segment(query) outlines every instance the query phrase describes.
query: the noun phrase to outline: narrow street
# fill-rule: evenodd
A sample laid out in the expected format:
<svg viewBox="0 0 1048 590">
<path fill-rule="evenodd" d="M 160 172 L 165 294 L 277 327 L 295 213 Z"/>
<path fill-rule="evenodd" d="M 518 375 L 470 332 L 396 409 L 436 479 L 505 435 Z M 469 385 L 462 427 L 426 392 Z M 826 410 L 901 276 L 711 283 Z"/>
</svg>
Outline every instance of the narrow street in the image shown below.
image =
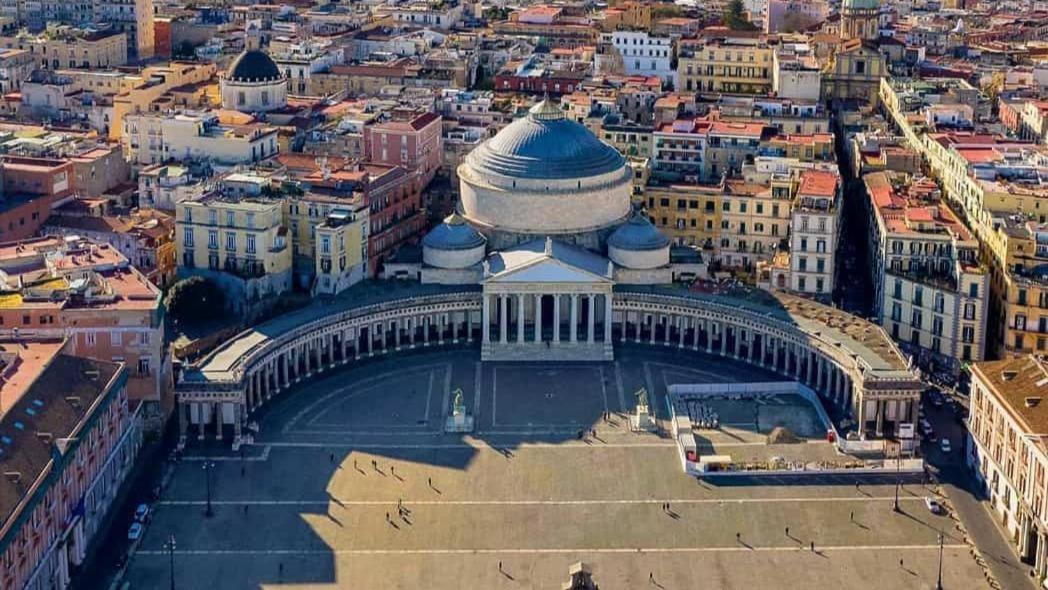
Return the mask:
<svg viewBox="0 0 1048 590">
<path fill-rule="evenodd" d="M 861 180 L 854 177 L 848 165 L 847 154 L 842 143 L 847 140 L 843 131 L 838 127 L 835 134 L 835 143 L 837 159 L 843 190 L 841 210 L 841 228 L 837 254 L 837 277 L 834 304 L 853 314 L 868 318 L 873 310 L 873 291 L 872 279 L 868 265 L 868 217 L 865 205 L 866 194 Z"/>
</svg>

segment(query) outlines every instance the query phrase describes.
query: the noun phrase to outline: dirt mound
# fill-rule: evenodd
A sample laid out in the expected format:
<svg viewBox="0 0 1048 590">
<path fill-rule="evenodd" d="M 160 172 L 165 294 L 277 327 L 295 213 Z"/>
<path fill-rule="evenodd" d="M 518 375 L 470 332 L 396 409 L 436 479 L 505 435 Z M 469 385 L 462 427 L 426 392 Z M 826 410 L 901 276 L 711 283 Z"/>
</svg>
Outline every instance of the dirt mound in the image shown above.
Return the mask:
<svg viewBox="0 0 1048 590">
<path fill-rule="evenodd" d="M 787 428 L 778 425 L 771 430 L 767 437 L 767 444 L 795 444 L 804 443 L 803 439 L 797 436 Z"/>
</svg>

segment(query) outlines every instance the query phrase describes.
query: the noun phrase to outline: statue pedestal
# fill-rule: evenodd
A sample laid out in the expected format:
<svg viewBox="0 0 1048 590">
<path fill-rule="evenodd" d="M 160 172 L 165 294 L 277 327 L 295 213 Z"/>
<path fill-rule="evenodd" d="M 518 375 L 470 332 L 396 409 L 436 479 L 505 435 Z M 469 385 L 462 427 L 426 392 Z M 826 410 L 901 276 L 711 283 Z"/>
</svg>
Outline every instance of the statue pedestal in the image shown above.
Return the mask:
<svg viewBox="0 0 1048 590">
<path fill-rule="evenodd" d="M 642 431 L 653 432 L 657 430 L 657 426 L 655 420 L 646 409 L 638 408 L 635 414 L 630 417 L 631 425 L 632 429 L 636 431 Z"/>
<path fill-rule="evenodd" d="M 457 433 L 472 432 L 474 421 L 472 416 L 469 416 L 464 413 L 451 415 L 446 419 L 445 432 L 452 433 Z"/>
</svg>

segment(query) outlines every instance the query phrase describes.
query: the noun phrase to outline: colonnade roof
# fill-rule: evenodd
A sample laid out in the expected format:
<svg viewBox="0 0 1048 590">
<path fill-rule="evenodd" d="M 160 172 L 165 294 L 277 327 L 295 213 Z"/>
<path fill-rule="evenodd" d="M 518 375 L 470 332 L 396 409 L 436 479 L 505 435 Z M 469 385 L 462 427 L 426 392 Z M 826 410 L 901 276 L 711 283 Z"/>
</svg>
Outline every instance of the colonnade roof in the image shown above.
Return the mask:
<svg viewBox="0 0 1048 590">
<path fill-rule="evenodd" d="M 614 292 L 627 297 L 632 294 L 670 297 L 722 305 L 727 313 L 740 310 L 769 317 L 795 327 L 804 333 L 838 343 L 846 351 L 855 355 L 879 377 L 905 379 L 912 379 L 908 361 L 880 327 L 843 311 L 796 296 L 746 287 L 733 287 L 713 293 L 696 291 L 682 286 L 617 285 Z M 480 285 L 434 285 L 403 281 L 383 281 L 369 280 L 358 284 L 331 299 L 316 300 L 308 306 L 245 330 L 230 339 L 185 371 L 183 380 L 191 382 L 227 382 L 234 379 L 238 361 L 250 352 L 295 329 L 317 320 L 373 305 L 398 301 L 409 302 L 423 297 L 466 295 L 482 291 Z"/>
<path fill-rule="evenodd" d="M 332 298 L 316 299 L 308 306 L 280 316 L 243 331 L 228 340 L 195 364 L 193 368 L 185 372 L 184 378 L 188 380 L 223 380 L 232 378 L 231 372 L 240 358 L 252 350 L 292 330 L 316 320 L 367 306 L 401 300 L 407 300 L 436 295 L 475 292 L 480 293 L 480 285 L 458 285 L 450 286 L 403 281 L 368 280 L 357 284 Z"/>
<path fill-rule="evenodd" d="M 818 334 L 831 340 L 835 340 L 864 360 L 872 371 L 909 373 L 909 363 L 895 344 L 880 327 L 868 321 L 833 307 L 801 297 L 777 291 L 771 292 L 751 287 L 735 286 L 713 293 L 697 291 L 681 286 L 655 286 L 619 285 L 615 287 L 616 293 L 633 293 L 669 296 L 703 300 L 763 315 L 791 324 L 810 335 Z"/>
</svg>

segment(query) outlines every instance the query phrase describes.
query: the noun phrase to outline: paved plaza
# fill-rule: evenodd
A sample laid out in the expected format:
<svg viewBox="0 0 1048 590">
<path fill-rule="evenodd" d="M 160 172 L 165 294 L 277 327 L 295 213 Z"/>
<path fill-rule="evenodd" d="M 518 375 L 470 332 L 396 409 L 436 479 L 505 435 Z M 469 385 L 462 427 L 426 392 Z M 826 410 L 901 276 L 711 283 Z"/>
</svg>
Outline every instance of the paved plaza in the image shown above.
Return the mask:
<svg viewBox="0 0 1048 590">
<path fill-rule="evenodd" d="M 573 561 L 589 563 L 601 588 L 801 588 L 834 587 L 934 588 L 938 554 L 937 531 L 945 530 L 945 588 L 973 589 L 988 587 L 949 518 L 930 515 L 921 499 L 930 492 L 918 484 L 903 485 L 901 514 L 892 513 L 893 483 L 826 477 L 795 482 L 773 478 L 701 483 L 683 474 L 675 446 L 667 437 L 629 432 L 623 415 L 634 403 L 633 392 L 644 386 L 656 395 L 654 409 L 660 419 L 667 417 L 666 386 L 673 383 L 771 381 L 778 378 L 752 367 L 699 355 L 625 348 L 614 363 L 517 365 L 480 363 L 474 351 L 394 357 L 343 372 L 327 373 L 293 390 L 267 409 L 257 441 L 240 456 L 213 445 L 190 446 L 165 492 L 127 575 L 132 588 L 166 588 L 170 563 L 163 545 L 172 532 L 176 537 L 175 568 L 179 588 L 239 589 L 244 588 L 560 588 Z M 456 390 L 461 388 L 467 410 L 477 418 L 476 430 L 468 435 L 443 434 L 442 426 Z M 214 518 L 205 518 L 204 454 L 214 457 Z M 718 450 L 744 455 L 763 441 L 729 437 L 717 441 Z M 794 445 L 832 453 L 824 441 Z"/>
</svg>

